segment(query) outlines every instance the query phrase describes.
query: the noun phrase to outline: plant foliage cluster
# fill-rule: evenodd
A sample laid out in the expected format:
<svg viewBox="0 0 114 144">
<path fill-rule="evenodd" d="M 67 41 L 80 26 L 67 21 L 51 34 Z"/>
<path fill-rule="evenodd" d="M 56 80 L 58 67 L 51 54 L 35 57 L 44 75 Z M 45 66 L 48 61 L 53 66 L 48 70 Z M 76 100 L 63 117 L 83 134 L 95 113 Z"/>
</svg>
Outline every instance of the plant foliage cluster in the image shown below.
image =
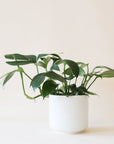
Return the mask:
<svg viewBox="0 0 114 144">
<path fill-rule="evenodd" d="M 32 55 L 12 54 L 8 54 L 4 57 L 9 61 L 6 61 L 6 63 L 12 66 L 14 66 L 18 67 L 14 70 L 2 76 L 1 78 L 4 78 L 3 82 L 3 86 L 9 81 L 16 72 L 20 73 L 20 77 L 21 77 L 23 91 L 25 96 L 30 99 L 34 99 L 39 97 L 41 96 L 44 98 L 48 96 L 49 94 L 58 95 L 64 95 L 68 96 L 77 95 L 95 95 L 95 93 L 89 91 L 89 89 L 98 78 L 110 78 L 114 77 L 114 69 L 104 66 L 97 66 L 91 71 L 90 72 L 89 66 L 90 65 L 82 62 L 76 62 L 72 60 L 67 59 L 63 59 L 57 54 L 39 54 L 38 56 Z M 30 81 L 30 86 L 33 88 L 34 92 L 37 88 L 39 91 L 38 95 L 33 97 L 28 95 L 25 90 L 24 79 L 24 74 Z M 26 73 L 24 69 L 24 65 L 29 65 L 27 64 L 33 64 L 36 68 L 36 72 L 38 73 L 34 76 L 30 76 Z M 41 68 L 43 68 L 44 72 L 41 72 Z"/>
</svg>

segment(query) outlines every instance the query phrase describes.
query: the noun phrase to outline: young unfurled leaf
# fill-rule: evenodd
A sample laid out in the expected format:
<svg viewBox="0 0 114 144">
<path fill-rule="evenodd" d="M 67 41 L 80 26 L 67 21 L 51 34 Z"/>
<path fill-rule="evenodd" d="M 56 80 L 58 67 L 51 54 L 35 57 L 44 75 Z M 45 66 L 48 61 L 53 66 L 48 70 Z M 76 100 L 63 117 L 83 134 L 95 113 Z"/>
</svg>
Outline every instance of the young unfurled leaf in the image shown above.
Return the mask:
<svg viewBox="0 0 114 144">
<path fill-rule="evenodd" d="M 46 72 L 45 75 L 46 76 L 52 79 L 54 79 L 60 81 L 64 83 L 66 82 L 65 78 L 58 74 L 52 71 L 48 71 L 50 72 Z"/>
<path fill-rule="evenodd" d="M 45 78 L 45 73 L 39 73 L 41 74 L 37 74 L 32 80 L 30 86 L 32 86 L 32 87 L 34 91 L 38 88 L 39 88 L 42 83 L 44 82 Z"/>
<path fill-rule="evenodd" d="M 8 73 L 5 78 L 3 82 L 3 86 L 9 81 L 17 70 L 15 70 L 13 71 Z"/>
<path fill-rule="evenodd" d="M 68 59 L 64 60 L 66 63 L 71 69 L 73 73 L 77 78 L 79 74 L 79 67 L 77 63 L 71 60 L 66 60 Z"/>
<path fill-rule="evenodd" d="M 50 94 L 55 90 L 58 85 L 59 84 L 57 84 L 52 80 L 46 80 L 43 85 L 42 90 L 43 98 L 44 98 Z"/>
<path fill-rule="evenodd" d="M 114 70 L 108 70 L 110 71 L 106 71 L 100 74 L 102 77 L 106 78 L 110 78 L 114 77 Z"/>
</svg>

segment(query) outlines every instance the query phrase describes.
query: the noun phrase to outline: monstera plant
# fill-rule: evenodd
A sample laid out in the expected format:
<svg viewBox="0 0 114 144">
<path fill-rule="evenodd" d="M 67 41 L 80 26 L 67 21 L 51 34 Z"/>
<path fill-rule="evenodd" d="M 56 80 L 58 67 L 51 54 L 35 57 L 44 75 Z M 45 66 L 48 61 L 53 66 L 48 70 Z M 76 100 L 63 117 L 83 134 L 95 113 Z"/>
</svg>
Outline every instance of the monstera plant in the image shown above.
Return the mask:
<svg viewBox="0 0 114 144">
<path fill-rule="evenodd" d="M 9 60 L 5 62 L 12 66 L 14 70 L 5 74 L 0 78 L 4 78 L 3 85 L 4 86 L 12 77 L 16 72 L 20 73 L 20 77 L 21 77 L 23 91 L 25 96 L 30 99 L 34 99 L 39 97 L 41 96 L 44 98 L 48 96 L 49 94 L 58 95 L 64 95 L 68 96 L 77 95 L 95 95 L 95 93 L 89 91 L 90 88 L 93 84 L 98 78 L 109 78 L 114 77 L 114 69 L 104 66 L 96 66 L 91 72 L 89 69 L 89 64 L 88 64 L 81 62 L 76 62 L 72 60 L 67 59 L 63 59 L 57 54 L 39 54 L 38 56 L 32 55 L 12 54 L 8 54 L 4 57 Z M 28 95 L 25 90 L 24 79 L 24 74 L 30 81 L 30 86 L 33 88 L 34 92 L 37 88 L 39 91 L 38 95 L 34 97 Z M 24 69 L 24 65 L 28 65 L 29 64 L 33 64 L 36 68 L 37 74 L 34 76 L 30 76 L 26 73 Z M 40 73 L 41 66 L 44 70 L 45 71 L 41 72 Z"/>
<path fill-rule="evenodd" d="M 12 71 L 7 73 L 0 78 L 1 79 L 3 79 L 3 86 L 12 78 L 15 73 L 19 73 L 21 78 L 22 86 L 24 94 L 28 99 L 35 99 L 39 97 L 43 97 L 43 99 L 44 99 L 49 96 L 49 111 L 50 117 L 49 115 L 50 128 L 55 130 L 60 131 L 71 133 L 74 133 L 79 132 L 85 130 L 88 126 L 88 95 L 95 95 L 97 94 L 92 92 L 91 93 L 90 88 L 98 78 L 102 79 L 103 78 L 110 78 L 114 77 L 114 69 L 110 68 L 106 66 L 97 66 L 90 70 L 89 65 L 89 64 L 82 62 L 76 62 L 72 60 L 68 59 L 64 59 L 59 56 L 58 54 L 52 54 L 39 54 L 38 56 L 32 55 L 13 54 L 9 54 L 5 55 L 6 60 L 7 59 L 6 63 L 12 66 Z M 25 78 L 26 76 L 29 80 L 30 84 L 29 84 L 33 89 L 33 91 L 37 90 L 38 92 L 37 96 L 29 96 L 26 91 L 27 86 L 25 86 Z M 28 64 L 35 66 L 35 69 L 31 69 L 30 71 L 36 70 L 36 75 L 30 75 L 27 71 L 25 65 L 30 65 Z"/>
</svg>

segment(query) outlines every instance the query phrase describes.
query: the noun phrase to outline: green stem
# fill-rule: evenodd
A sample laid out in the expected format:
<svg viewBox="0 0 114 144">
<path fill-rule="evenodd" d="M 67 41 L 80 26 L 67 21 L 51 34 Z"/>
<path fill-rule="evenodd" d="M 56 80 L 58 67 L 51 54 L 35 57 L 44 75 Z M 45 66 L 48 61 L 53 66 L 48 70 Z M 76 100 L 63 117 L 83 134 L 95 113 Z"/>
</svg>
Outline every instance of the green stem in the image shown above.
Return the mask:
<svg viewBox="0 0 114 144">
<path fill-rule="evenodd" d="M 84 77 L 83 84 L 85 86 L 87 81 L 87 77 L 89 73 L 89 68 L 87 63 L 87 73 Z"/>
<path fill-rule="evenodd" d="M 76 76 L 75 83 L 76 85 L 77 82 L 77 78 Z"/>
<path fill-rule="evenodd" d="M 38 66 L 37 62 L 35 65 L 36 65 L 37 74 L 39 74 Z"/>
<path fill-rule="evenodd" d="M 83 85 L 85 77 L 84 75 L 81 83 L 81 85 Z"/>
<path fill-rule="evenodd" d="M 86 80 L 85 84 L 85 88 L 90 80 L 91 80 L 92 76 L 89 76 L 88 80 Z"/>
<path fill-rule="evenodd" d="M 85 86 L 86 81 L 87 79 L 87 75 L 85 75 L 83 85 Z"/>
<path fill-rule="evenodd" d="M 37 74 L 39 74 L 38 66 L 37 62 L 35 65 L 36 65 Z M 39 89 L 39 90 L 42 96 L 42 91 L 40 86 Z"/>
<path fill-rule="evenodd" d="M 88 87 L 87 90 L 91 87 L 91 85 L 95 82 L 98 77 L 96 77 L 91 83 Z"/>
<path fill-rule="evenodd" d="M 67 80 L 65 83 L 65 94 L 67 94 Z M 66 64 L 64 62 L 64 77 L 66 80 L 65 69 Z"/>
<path fill-rule="evenodd" d="M 42 95 L 38 95 L 34 97 L 30 97 L 28 94 L 27 96 L 24 85 L 23 75 L 21 71 L 20 73 L 22 84 L 22 86 L 24 94 L 27 98 L 32 100 L 41 96 Z"/>
<path fill-rule="evenodd" d="M 23 72 L 31 81 L 32 79 L 24 70 Z"/>
</svg>

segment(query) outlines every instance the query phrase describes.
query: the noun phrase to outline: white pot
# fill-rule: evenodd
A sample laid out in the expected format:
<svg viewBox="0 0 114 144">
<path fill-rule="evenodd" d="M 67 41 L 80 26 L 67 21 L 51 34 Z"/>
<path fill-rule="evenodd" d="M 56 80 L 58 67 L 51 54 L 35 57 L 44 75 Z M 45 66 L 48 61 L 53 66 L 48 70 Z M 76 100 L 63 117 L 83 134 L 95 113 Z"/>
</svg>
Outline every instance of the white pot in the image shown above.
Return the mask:
<svg viewBox="0 0 114 144">
<path fill-rule="evenodd" d="M 56 131 L 59 131 L 69 133 L 75 133 L 83 131 L 88 128 L 88 96 L 83 95 L 77 96 L 72 96 L 68 97 L 59 95 L 50 95 L 49 98 L 49 122 L 50 128 Z"/>
</svg>

